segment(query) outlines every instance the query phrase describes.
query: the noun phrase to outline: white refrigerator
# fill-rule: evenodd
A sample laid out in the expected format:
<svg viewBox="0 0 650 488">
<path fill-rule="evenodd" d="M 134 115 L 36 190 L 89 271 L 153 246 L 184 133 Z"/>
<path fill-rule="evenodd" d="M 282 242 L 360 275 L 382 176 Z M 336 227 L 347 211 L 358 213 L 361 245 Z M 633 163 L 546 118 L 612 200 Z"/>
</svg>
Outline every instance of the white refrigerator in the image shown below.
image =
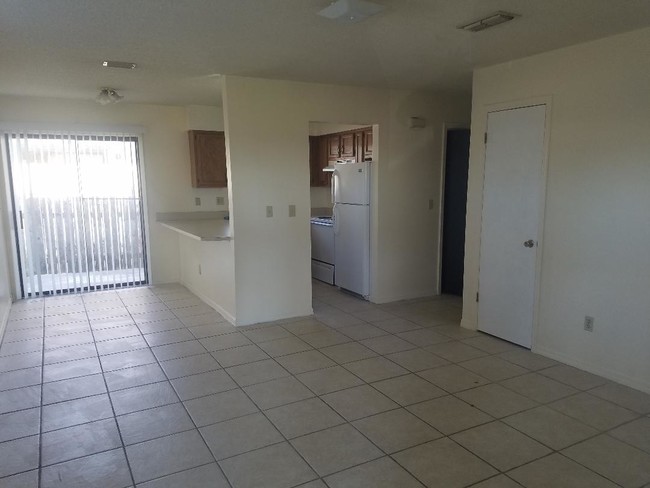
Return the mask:
<svg viewBox="0 0 650 488">
<path fill-rule="evenodd" d="M 359 162 L 349 163 L 339 162 L 334 165 L 333 177 L 332 181 L 335 252 L 335 285 L 363 296 L 367 298 L 369 294 L 370 280 L 370 176 L 371 162 Z"/>
</svg>

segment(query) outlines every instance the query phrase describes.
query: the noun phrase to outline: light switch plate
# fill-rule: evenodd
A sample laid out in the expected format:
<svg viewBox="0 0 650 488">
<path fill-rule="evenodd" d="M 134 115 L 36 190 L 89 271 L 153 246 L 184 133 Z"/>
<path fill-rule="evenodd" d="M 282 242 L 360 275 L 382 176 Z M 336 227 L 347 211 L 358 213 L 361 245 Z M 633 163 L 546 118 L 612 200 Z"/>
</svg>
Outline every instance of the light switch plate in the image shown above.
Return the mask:
<svg viewBox="0 0 650 488">
<path fill-rule="evenodd" d="M 296 215 L 296 206 L 292 204 L 293 205 L 289 205 L 288 213 L 289 211 L 289 217 L 295 217 Z"/>
<path fill-rule="evenodd" d="M 195 206 L 201 206 L 201 198 L 199 197 L 195 197 Z"/>
<path fill-rule="evenodd" d="M 216 198 L 216 204 L 220 206 L 223 206 L 225 204 L 225 200 L 224 197 L 218 196 Z"/>
<path fill-rule="evenodd" d="M 266 206 L 266 217 L 268 218 L 273 217 L 273 207 L 271 206 Z"/>
</svg>

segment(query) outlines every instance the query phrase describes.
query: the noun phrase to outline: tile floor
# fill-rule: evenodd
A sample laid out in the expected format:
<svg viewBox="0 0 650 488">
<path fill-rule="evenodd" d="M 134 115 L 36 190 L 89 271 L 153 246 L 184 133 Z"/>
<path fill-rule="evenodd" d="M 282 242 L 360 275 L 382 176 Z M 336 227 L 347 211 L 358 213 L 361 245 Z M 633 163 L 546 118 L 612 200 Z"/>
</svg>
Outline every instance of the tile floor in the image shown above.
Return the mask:
<svg viewBox="0 0 650 488">
<path fill-rule="evenodd" d="M 446 487 L 650 487 L 650 396 L 529 352 L 488 336 L 459 328 L 460 301 L 446 297 L 376 306 L 356 299 L 320 283 L 313 284 L 315 317 L 236 329 L 179 284 L 20 302 L 14 305 L 0 351 L 0 487 L 43 488 L 57 487 L 146 488 L 185 487 Z"/>
</svg>

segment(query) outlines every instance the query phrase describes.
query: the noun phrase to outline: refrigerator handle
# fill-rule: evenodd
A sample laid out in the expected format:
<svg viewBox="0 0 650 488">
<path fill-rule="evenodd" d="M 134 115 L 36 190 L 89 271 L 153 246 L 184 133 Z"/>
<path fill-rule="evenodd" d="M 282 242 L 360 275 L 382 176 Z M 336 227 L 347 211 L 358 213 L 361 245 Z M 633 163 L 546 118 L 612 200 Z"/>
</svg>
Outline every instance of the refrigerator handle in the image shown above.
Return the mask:
<svg viewBox="0 0 650 488">
<path fill-rule="evenodd" d="M 335 189 L 337 173 L 335 169 L 332 173 L 331 182 L 331 189 L 330 187 L 331 193 L 331 202 L 334 206 L 335 202 Z"/>
</svg>

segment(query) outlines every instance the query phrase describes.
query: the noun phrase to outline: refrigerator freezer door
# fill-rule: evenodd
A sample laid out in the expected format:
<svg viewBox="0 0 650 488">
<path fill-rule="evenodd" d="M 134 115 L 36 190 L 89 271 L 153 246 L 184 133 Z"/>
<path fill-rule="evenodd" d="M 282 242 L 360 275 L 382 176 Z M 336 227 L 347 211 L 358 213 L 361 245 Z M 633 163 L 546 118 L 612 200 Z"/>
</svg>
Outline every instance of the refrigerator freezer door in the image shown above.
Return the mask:
<svg viewBox="0 0 650 488">
<path fill-rule="evenodd" d="M 361 162 L 359 163 L 336 163 L 333 175 L 333 181 L 334 203 L 353 204 L 366 205 L 370 203 L 370 162 Z"/>
<path fill-rule="evenodd" d="M 340 287 L 359 294 L 365 297 L 369 296 L 369 269 L 370 265 L 369 252 L 369 215 L 370 207 L 366 205 L 356 205 L 336 204 L 335 209 L 335 284 Z"/>
</svg>

